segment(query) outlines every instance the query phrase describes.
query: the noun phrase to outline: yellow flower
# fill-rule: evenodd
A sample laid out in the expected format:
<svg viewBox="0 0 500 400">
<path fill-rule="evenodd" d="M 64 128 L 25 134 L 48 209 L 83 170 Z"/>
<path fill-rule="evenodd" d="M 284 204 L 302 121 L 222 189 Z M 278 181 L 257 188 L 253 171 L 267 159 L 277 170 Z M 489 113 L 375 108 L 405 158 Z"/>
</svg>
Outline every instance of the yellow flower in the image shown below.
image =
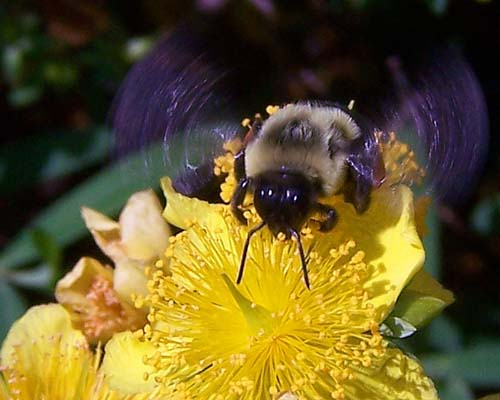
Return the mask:
<svg viewBox="0 0 500 400">
<path fill-rule="evenodd" d="M 167 252 L 171 276 L 167 275 L 160 265 L 152 271 L 150 284 L 151 296 L 150 328 L 145 334 L 158 349 L 148 362 L 157 369 L 157 378 L 169 396 L 204 398 L 270 398 L 287 391 L 301 398 L 426 398 L 436 398 L 435 388 L 416 363 L 395 349 L 388 349 L 377 328 L 391 310 L 401 290 L 422 266 L 424 253 L 413 223 L 412 194 L 405 186 L 381 189 L 373 194 L 372 206 L 364 215 L 357 215 L 351 206 L 338 199 L 331 199 L 339 215 L 339 224 L 332 232 L 324 234 L 304 228 L 304 244 L 310 259 L 308 266 L 312 288 L 308 291 L 302 281 L 301 266 L 294 242 L 275 239 L 267 229 L 251 242 L 244 279 L 240 286 L 234 284 L 235 278 L 248 228 L 237 223 L 227 207 L 180 197 L 172 191 L 167 180 L 163 187 L 169 200 L 164 216 L 178 220 L 182 209 L 195 210 L 199 204 L 202 215 L 192 212 L 185 216 L 186 231 L 176 236 Z"/>
<path fill-rule="evenodd" d="M 72 327 L 69 314 L 62 306 L 55 304 L 32 307 L 27 313 L 12 326 L 2 346 L 0 368 L 0 399 L 11 399 L 26 400 L 39 399 L 62 400 L 72 399 L 91 400 L 146 399 L 148 395 L 139 395 L 128 397 L 111 390 L 104 384 L 103 376 L 98 369 L 101 358 L 100 350 L 95 354 L 91 352 L 83 334 Z"/>
<path fill-rule="evenodd" d="M 96 260 L 86 257 L 82 258 L 68 274 L 58 282 L 55 295 L 59 303 L 64 305 L 70 312 L 75 326 L 83 331 L 91 343 L 106 341 L 116 332 L 127 330 L 134 330 L 143 326 L 146 321 L 147 307 L 136 308 L 134 304 L 134 298 L 147 294 L 147 281 L 144 271 L 145 266 L 163 258 L 170 234 L 168 226 L 161 214 L 162 208 L 152 189 L 132 195 L 117 222 L 91 209 L 83 208 L 82 213 L 85 222 L 92 233 L 97 243 L 106 255 L 114 261 L 115 268 L 104 266 Z"/>
<path fill-rule="evenodd" d="M 242 225 L 233 216 L 227 204 L 213 204 L 185 197 L 174 191 L 168 178 L 161 182 L 168 201 L 164 216 L 168 222 L 185 230 L 171 239 L 165 257 L 148 270 L 149 306 L 148 324 L 143 331 L 122 338 L 115 336 L 106 347 L 109 362 L 103 366 L 110 377 L 107 381 L 111 386 L 129 393 L 154 387 L 166 399 L 437 399 L 437 394 L 433 384 L 417 362 L 386 342 L 379 331 L 380 325 L 392 310 L 401 291 L 423 266 L 424 252 L 415 224 L 415 213 L 411 189 L 399 183 L 420 179 L 421 171 L 415 163 L 407 161 L 402 172 L 390 164 L 395 156 L 397 164 L 405 161 L 413 155 L 390 136 L 384 155 L 393 154 L 385 162 L 388 171 L 386 183 L 373 193 L 370 208 L 361 216 L 338 196 L 322 200 L 335 207 L 340 219 L 334 230 L 327 233 L 318 232 L 312 220 L 301 232 L 303 244 L 307 254 L 311 291 L 304 284 L 296 242 L 273 237 L 267 229 L 259 231 L 249 244 L 244 280 L 237 286 L 235 279 L 248 231 L 260 221 L 247 197 L 249 227 Z M 234 150 L 227 146 L 228 154 L 215 161 L 215 173 L 228 175 L 221 189 L 221 198 L 228 202 L 236 184 L 232 171 Z M 129 367 L 120 369 L 116 365 L 125 365 L 123 359 L 130 360 Z"/>
<path fill-rule="evenodd" d="M 339 213 L 339 224 L 331 233 L 323 234 L 306 226 L 303 231 L 303 244 L 309 256 L 310 291 L 304 285 L 295 242 L 275 239 L 268 230 L 263 230 L 251 241 L 244 278 L 240 286 L 234 283 L 243 247 L 249 228 L 238 223 L 226 205 L 210 204 L 175 193 L 167 179 L 162 182 L 168 202 L 164 215 L 168 221 L 186 229 L 172 239 L 167 252 L 168 270 L 160 260 L 151 270 L 149 284 L 150 324 L 145 327 L 142 340 L 154 347 L 135 356 L 153 368 L 154 381 L 165 398 L 234 399 L 296 398 L 301 399 L 345 398 L 350 399 L 436 399 L 437 395 L 433 384 L 424 374 L 419 364 L 396 349 L 389 348 L 379 332 L 379 326 L 392 309 L 399 293 L 423 264 L 424 252 L 413 222 L 414 211 L 411 192 L 406 186 L 386 187 L 373 193 L 372 205 L 364 215 L 357 215 L 352 207 L 338 198 L 329 199 Z M 134 374 L 130 371 L 125 379 L 116 375 L 112 386 L 131 389 L 138 381 L 151 378 L 152 373 Z M 108 370 L 119 371 L 109 362 Z M 256 222 L 255 213 L 250 221 Z"/>
</svg>

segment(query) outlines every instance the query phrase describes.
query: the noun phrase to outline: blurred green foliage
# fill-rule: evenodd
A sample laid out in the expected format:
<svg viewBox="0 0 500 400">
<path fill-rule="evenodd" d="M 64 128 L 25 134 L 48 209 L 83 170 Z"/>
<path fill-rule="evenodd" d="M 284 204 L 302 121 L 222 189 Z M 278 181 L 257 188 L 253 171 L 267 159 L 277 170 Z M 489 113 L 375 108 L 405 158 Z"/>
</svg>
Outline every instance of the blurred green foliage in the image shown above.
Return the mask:
<svg viewBox="0 0 500 400">
<path fill-rule="evenodd" d="M 0 43 L 2 142 L 0 153 L 0 209 L 3 215 L 0 236 L 0 338 L 31 303 L 52 300 L 53 284 L 92 244 L 78 211 L 83 204 L 115 216 L 131 193 L 145 187 L 156 187 L 163 172 L 161 163 L 144 172 L 144 154 L 132 154 L 119 162 L 112 161 L 112 139 L 105 123 L 111 100 L 131 63 L 144 55 L 162 32 L 187 22 L 210 37 L 216 37 L 229 59 L 244 58 L 244 71 L 256 79 L 245 93 L 250 103 L 264 105 L 299 98 L 366 98 L 379 78 L 385 56 L 392 54 L 410 54 L 443 41 L 457 41 L 473 57 L 492 111 L 498 104 L 498 72 L 491 67 L 488 42 L 499 35 L 498 5 L 488 1 L 418 0 L 401 3 L 395 0 L 342 0 L 287 2 L 270 0 L 167 2 L 142 1 L 133 3 L 51 0 L 12 2 L 0 5 Z M 432 208 L 427 219 L 426 269 L 456 292 L 457 301 L 448 312 L 401 344 L 407 351 L 420 357 L 428 373 L 437 383 L 443 400 L 464 400 L 500 390 L 500 272 L 500 203 L 498 139 L 493 139 L 485 173 L 471 202 L 462 209 Z M 400 337 L 413 334 L 413 327 L 394 320 L 393 331 Z M 161 160 L 161 147 L 155 147 L 151 157 Z M 492 130 L 497 129 L 497 117 L 491 112 Z"/>
</svg>

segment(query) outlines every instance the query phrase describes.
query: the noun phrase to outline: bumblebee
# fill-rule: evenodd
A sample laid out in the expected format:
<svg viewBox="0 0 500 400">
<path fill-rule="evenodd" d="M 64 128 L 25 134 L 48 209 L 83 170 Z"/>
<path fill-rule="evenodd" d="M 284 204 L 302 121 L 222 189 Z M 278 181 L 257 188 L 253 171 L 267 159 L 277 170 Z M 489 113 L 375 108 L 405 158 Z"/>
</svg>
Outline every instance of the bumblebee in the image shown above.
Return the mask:
<svg viewBox="0 0 500 400">
<path fill-rule="evenodd" d="M 247 193 L 253 193 L 253 202 L 262 222 L 250 230 L 245 243 L 237 276 L 238 284 L 242 280 L 247 252 L 251 237 L 266 225 L 274 235 L 282 234 L 297 241 L 305 282 L 309 288 L 306 257 L 300 239 L 300 229 L 313 214 L 320 214 L 320 230 L 328 231 L 334 228 L 337 218 L 336 210 L 320 201 L 323 196 L 341 194 L 361 214 L 369 207 L 371 190 L 382 183 L 385 173 L 374 132 L 411 131 L 417 144 L 421 147 L 422 164 L 430 178 L 428 186 L 438 200 L 451 205 L 466 197 L 483 166 L 487 154 L 489 130 L 487 109 L 480 85 L 471 67 L 458 50 L 449 49 L 432 56 L 411 80 L 404 72 L 397 58 L 388 59 L 388 65 L 396 85 L 394 92 L 388 94 L 388 101 L 381 101 L 375 112 L 381 118 L 372 125 L 352 111 L 337 104 L 310 101 L 289 104 L 279 109 L 264 121 L 257 118 L 246 135 L 243 149 L 235 158 L 235 168 L 238 184 L 231 202 L 232 211 L 241 223 L 248 223 L 243 215 L 242 203 Z M 223 144 L 238 134 L 239 118 L 235 118 L 235 103 L 228 100 L 225 74 L 182 32 L 174 33 L 160 41 L 151 53 L 133 67 L 125 79 L 113 104 L 112 120 L 118 155 L 162 142 L 164 151 L 164 172 L 181 171 L 172 177 L 175 189 L 185 195 L 212 200 L 214 188 L 213 159 L 223 152 Z M 144 165 L 151 164 L 148 158 Z"/>
<path fill-rule="evenodd" d="M 253 193 L 253 203 L 262 223 L 249 231 L 244 247 L 236 283 L 241 283 L 249 243 L 252 235 L 266 225 L 276 237 L 281 232 L 287 239 L 294 237 L 298 244 L 305 284 L 310 287 L 306 261 L 300 238 L 300 229 L 314 212 L 321 215 L 320 230 L 324 232 L 333 229 L 337 219 L 335 209 L 319 202 L 319 198 L 343 193 L 346 200 L 352 203 L 358 213 L 363 213 L 369 205 L 371 189 L 383 181 L 383 163 L 370 131 L 364 131 L 347 111 L 338 106 L 313 103 L 286 104 L 263 122 L 258 118 L 247 135 L 245 148 L 235 157 L 235 171 L 238 184 L 231 202 L 232 212 L 242 223 L 246 223 L 241 207 L 247 192 Z"/>
</svg>

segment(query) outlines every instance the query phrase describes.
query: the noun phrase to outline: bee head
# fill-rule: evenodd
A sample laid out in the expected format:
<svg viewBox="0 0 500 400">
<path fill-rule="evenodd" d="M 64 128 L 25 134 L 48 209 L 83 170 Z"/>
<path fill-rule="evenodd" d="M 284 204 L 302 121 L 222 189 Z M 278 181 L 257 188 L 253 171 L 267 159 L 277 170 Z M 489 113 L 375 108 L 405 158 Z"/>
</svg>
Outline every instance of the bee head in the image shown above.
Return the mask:
<svg viewBox="0 0 500 400">
<path fill-rule="evenodd" d="M 257 212 L 262 219 L 268 226 L 275 236 L 280 232 L 285 234 L 288 239 L 293 231 L 298 232 L 309 216 L 316 200 L 316 192 L 311 182 L 303 174 L 286 171 L 275 171 L 263 173 L 254 179 L 254 204 Z"/>
</svg>

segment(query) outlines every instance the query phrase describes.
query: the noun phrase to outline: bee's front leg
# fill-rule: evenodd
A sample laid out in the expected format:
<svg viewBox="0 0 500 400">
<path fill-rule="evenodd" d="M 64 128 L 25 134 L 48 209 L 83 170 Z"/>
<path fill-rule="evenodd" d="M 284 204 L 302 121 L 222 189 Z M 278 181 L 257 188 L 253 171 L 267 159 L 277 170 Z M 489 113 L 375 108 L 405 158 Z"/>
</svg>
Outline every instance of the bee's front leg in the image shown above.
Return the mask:
<svg viewBox="0 0 500 400">
<path fill-rule="evenodd" d="M 248 189 L 251 181 L 247 178 L 245 178 L 240 180 L 231 199 L 231 209 L 233 214 L 241 223 L 246 225 L 247 221 L 244 216 L 244 212 L 240 207 L 243 203 Z"/>
<path fill-rule="evenodd" d="M 245 154 L 244 150 L 242 150 L 236 154 L 234 158 L 234 171 L 235 177 L 238 182 L 246 178 L 245 165 Z"/>
<path fill-rule="evenodd" d="M 329 206 L 318 203 L 316 203 L 314 209 L 318 212 L 326 217 L 323 221 L 320 222 L 320 231 L 325 232 L 330 231 L 335 225 L 338 219 L 337 217 L 337 213 L 334 208 Z"/>
<path fill-rule="evenodd" d="M 245 166 L 245 151 L 241 150 L 235 157 L 234 162 L 234 171 L 235 177 L 238 182 L 238 185 L 235 190 L 232 197 L 231 202 L 231 209 L 235 217 L 243 224 L 247 225 L 247 220 L 246 220 L 240 207 L 243 203 L 251 181 L 246 175 Z"/>
</svg>

